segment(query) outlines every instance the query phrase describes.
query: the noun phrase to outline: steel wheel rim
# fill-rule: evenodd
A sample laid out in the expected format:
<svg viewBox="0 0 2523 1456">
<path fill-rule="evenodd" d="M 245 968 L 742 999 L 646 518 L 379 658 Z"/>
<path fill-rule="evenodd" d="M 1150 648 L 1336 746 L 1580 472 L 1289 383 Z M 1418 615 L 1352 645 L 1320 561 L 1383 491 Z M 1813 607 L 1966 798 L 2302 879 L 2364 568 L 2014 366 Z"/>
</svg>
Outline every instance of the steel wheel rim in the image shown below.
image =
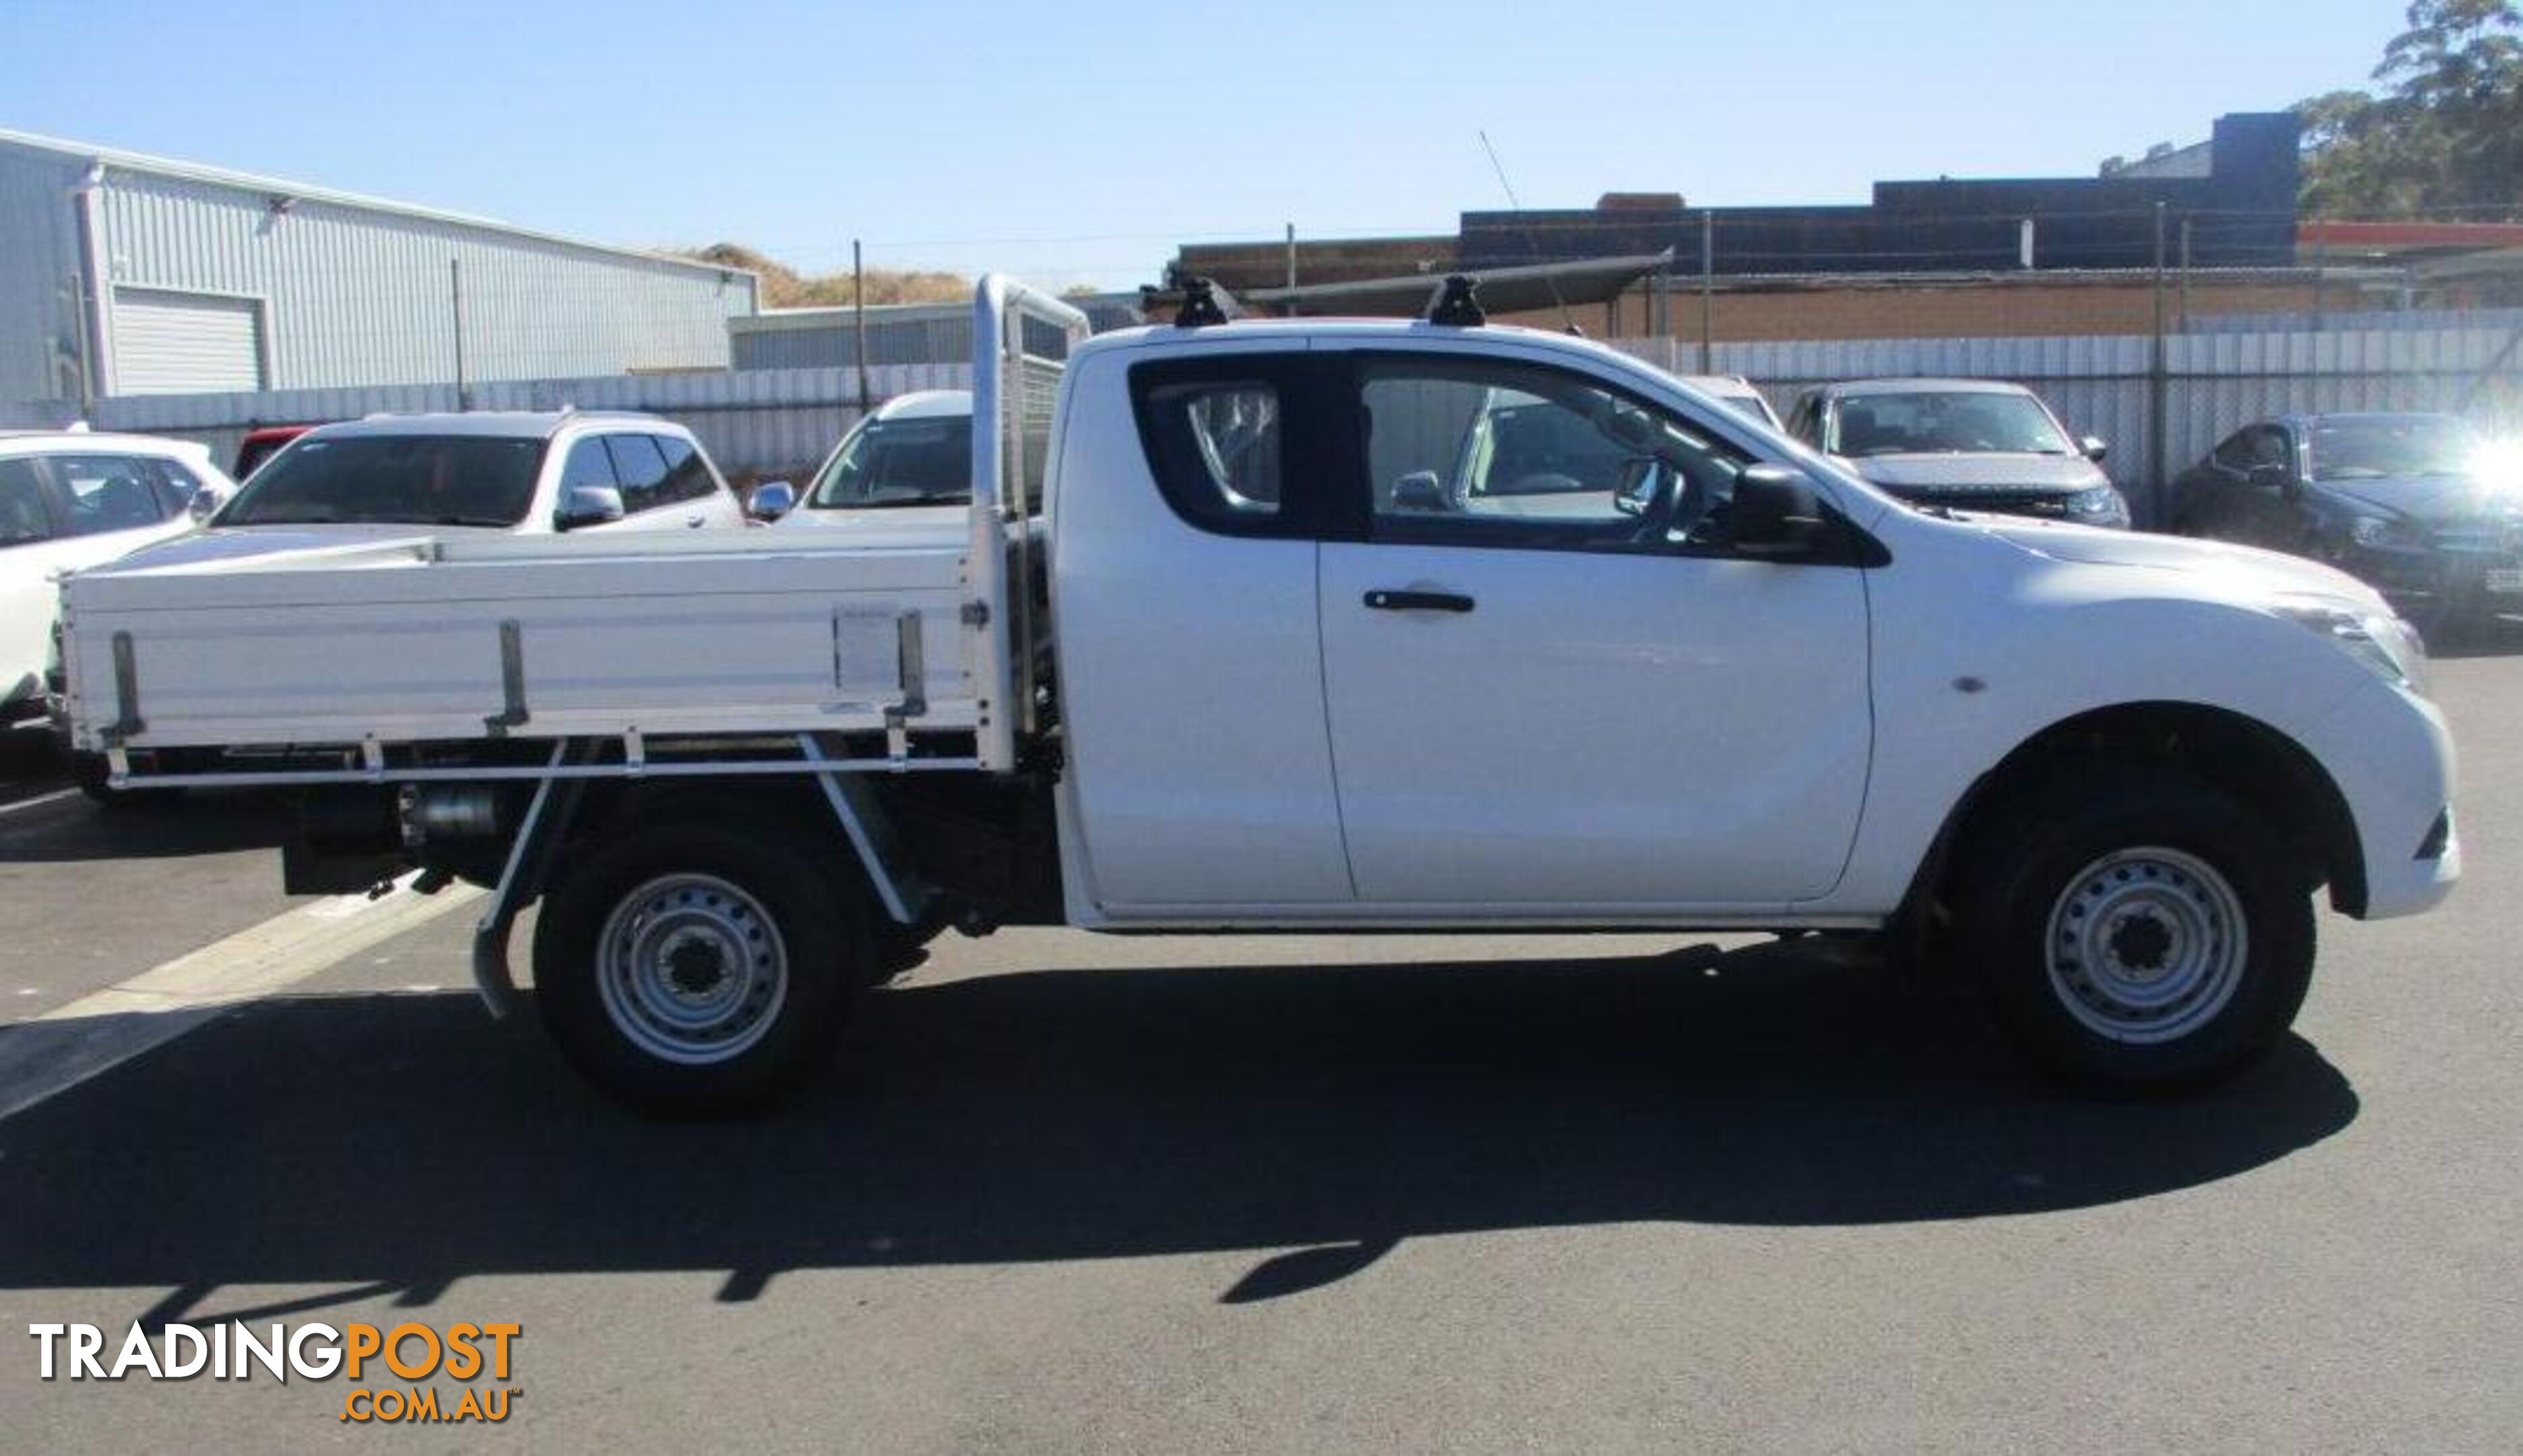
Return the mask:
<svg viewBox="0 0 2523 1456">
<path fill-rule="evenodd" d="M 2068 882 L 2049 916 L 2044 957 L 2051 986 L 2063 1008 L 2084 1028 L 2118 1043 L 2147 1045 L 2178 1040 L 2217 1017 L 2239 989 L 2249 955 L 2247 924 L 2239 895 L 2221 872 L 2192 854 L 2165 847 L 2144 845 L 2116 851 L 2093 861 Z"/>
<path fill-rule="evenodd" d="M 613 1026 L 640 1051 L 663 1060 L 690 1066 L 731 1060 L 756 1045 L 777 1021 L 788 988 L 788 965 L 784 943 L 771 916 L 753 896 L 727 880 L 699 873 L 674 873 L 649 880 L 620 898 L 597 940 L 597 979 L 602 1006 Z"/>
</svg>

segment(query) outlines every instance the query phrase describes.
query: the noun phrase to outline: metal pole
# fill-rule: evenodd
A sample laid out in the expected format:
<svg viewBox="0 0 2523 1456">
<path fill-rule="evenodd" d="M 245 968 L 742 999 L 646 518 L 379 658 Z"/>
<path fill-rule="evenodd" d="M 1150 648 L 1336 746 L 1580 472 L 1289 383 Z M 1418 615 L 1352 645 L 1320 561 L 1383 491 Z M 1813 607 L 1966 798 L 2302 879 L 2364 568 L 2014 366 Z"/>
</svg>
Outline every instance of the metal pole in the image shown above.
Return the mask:
<svg viewBox="0 0 2523 1456">
<path fill-rule="evenodd" d="M 1291 221 L 1285 225 L 1285 261 L 1286 287 L 1292 291 L 1297 288 L 1299 277 L 1296 231 Z"/>
<path fill-rule="evenodd" d="M 852 246 L 854 293 L 854 346 L 858 387 L 859 409 L 862 419 L 872 408 L 866 327 L 866 290 L 861 240 L 853 239 Z"/>
<path fill-rule="evenodd" d="M 1703 209 L 1701 220 L 1700 318 L 1697 372 L 1704 375 L 1712 371 L 1713 344 L 1713 251 L 1714 245 L 1713 212 Z"/>
<path fill-rule="evenodd" d="M 2188 330 L 2192 259 L 2193 219 L 2187 216 L 2181 220 L 2179 234 L 2179 258 L 2176 332 L 2186 334 Z"/>
<path fill-rule="evenodd" d="M 2311 330 L 2317 334 L 2324 329 L 2326 258 L 2327 250 L 2326 238 L 2317 238 L 2314 247 Z"/>
<path fill-rule="evenodd" d="M 2168 473 L 2168 442 L 2166 432 L 2168 401 L 2167 356 L 2166 335 L 2166 204 L 2160 201 L 2154 205 L 2153 231 L 2153 328 L 2150 368 L 2149 410 L 2150 479 L 2147 484 L 2150 510 L 2147 525 L 2161 523 L 2166 517 L 2166 478 Z"/>
<path fill-rule="evenodd" d="M 456 406 L 459 411 L 468 408 L 464 348 L 464 312 L 459 258 L 450 258 L 451 308 L 452 328 Z"/>
</svg>

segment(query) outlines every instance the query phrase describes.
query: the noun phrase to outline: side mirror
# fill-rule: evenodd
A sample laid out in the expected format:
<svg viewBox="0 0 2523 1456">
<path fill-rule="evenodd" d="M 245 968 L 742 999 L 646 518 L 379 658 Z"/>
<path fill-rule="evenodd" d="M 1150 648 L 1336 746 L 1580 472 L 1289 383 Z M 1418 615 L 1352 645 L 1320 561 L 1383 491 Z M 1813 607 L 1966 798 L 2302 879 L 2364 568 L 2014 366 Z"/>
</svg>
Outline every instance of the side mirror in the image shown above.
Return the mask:
<svg viewBox="0 0 2523 1456">
<path fill-rule="evenodd" d="M 1651 457 L 1634 457 L 1623 463 L 1612 502 L 1616 510 L 1627 515 L 1643 516 L 1654 502 L 1660 483 L 1658 461 Z"/>
<path fill-rule="evenodd" d="M 1783 561 L 1816 554 L 1831 539 L 1831 521 L 1811 481 L 1793 469 L 1769 463 L 1747 466 L 1735 481 L 1728 516 L 1728 543 L 1738 555 Z"/>
<path fill-rule="evenodd" d="M 198 525 L 206 523 L 224 503 L 224 499 L 218 491 L 206 486 L 195 491 L 188 501 L 187 508 L 191 520 Z"/>
<path fill-rule="evenodd" d="M 2080 448 L 2085 457 L 2094 462 L 2100 463 L 2106 459 L 2109 449 L 2107 443 L 2097 437 L 2089 436 L 2082 438 L 2079 443 Z"/>
<path fill-rule="evenodd" d="M 1404 474 L 1395 482 L 1391 507 L 1398 512 L 1444 513 L 1447 509 L 1443 484 L 1435 471 L 1423 470 Z"/>
<path fill-rule="evenodd" d="M 614 487 L 582 485 L 569 488 L 555 515 L 555 528 L 563 532 L 624 520 L 626 512 L 620 490 Z"/>
<path fill-rule="evenodd" d="M 2281 464 L 2266 463 L 2251 466 L 2247 473 L 2247 482 L 2256 488 L 2283 491 L 2291 485 L 2291 473 Z"/>
<path fill-rule="evenodd" d="M 756 485 L 746 498 L 745 514 L 751 519 L 763 522 L 776 521 L 794 509 L 797 503 L 797 493 L 792 484 L 783 479 Z"/>
</svg>

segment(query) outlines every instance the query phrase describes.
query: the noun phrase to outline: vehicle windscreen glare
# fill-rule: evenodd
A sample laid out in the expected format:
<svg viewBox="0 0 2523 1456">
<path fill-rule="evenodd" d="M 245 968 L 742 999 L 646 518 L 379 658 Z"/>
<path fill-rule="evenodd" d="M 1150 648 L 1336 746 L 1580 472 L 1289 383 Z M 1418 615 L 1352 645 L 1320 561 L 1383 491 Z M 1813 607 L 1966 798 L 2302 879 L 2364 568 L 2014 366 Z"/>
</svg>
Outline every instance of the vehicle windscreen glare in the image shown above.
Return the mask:
<svg viewBox="0 0 2523 1456">
<path fill-rule="evenodd" d="M 2318 481 L 2368 480 L 2466 473 L 2475 467 L 2483 442 L 2467 423 L 2453 418 L 2419 416 L 2390 419 L 2342 420 L 2319 423 L 2312 432 L 2310 463 L 2312 478 Z"/>
<path fill-rule="evenodd" d="M 531 505 L 546 447 L 544 440 L 454 436 L 366 436 L 334 439 L 303 438 L 266 463 L 214 519 L 215 526 L 302 524 L 408 524 L 509 528 L 523 521 Z"/>
<path fill-rule="evenodd" d="M 2073 453 L 2073 446 L 2040 403 L 2023 395 L 1982 392 L 1923 392 L 1843 397 L 1837 408 L 1830 450 L 1846 457 L 1909 453 Z"/>
<path fill-rule="evenodd" d="M 807 504 L 814 509 L 853 509 L 969 503 L 971 496 L 971 419 L 970 415 L 872 420 L 853 434 L 812 486 Z"/>
</svg>

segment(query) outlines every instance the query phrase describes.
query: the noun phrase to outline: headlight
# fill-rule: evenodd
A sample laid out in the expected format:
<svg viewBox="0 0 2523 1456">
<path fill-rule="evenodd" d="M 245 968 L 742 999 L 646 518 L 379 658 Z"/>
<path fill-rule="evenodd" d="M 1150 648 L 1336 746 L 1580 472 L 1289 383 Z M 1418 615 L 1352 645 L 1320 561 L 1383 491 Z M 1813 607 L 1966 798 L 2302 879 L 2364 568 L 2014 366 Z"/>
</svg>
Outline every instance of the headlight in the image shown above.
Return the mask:
<svg viewBox="0 0 2523 1456">
<path fill-rule="evenodd" d="M 2318 634 L 2384 680 L 2423 695 L 2427 691 L 2426 655 L 2420 634 L 2404 620 L 2387 614 L 2362 612 L 2346 607 L 2317 603 L 2278 603 L 2271 609 L 2278 615 Z"/>
<path fill-rule="evenodd" d="M 2078 493 L 2068 499 L 2067 506 L 2071 517 L 2093 524 L 2122 526 L 2129 524 L 2129 517 L 2125 501 L 2114 487 L 2098 486 Z"/>
<path fill-rule="evenodd" d="M 2366 515 L 2354 518 L 2349 527 L 2349 538 L 2357 545 L 2370 546 L 2397 543 L 2403 535 L 2400 523 L 2396 518 Z"/>
</svg>

